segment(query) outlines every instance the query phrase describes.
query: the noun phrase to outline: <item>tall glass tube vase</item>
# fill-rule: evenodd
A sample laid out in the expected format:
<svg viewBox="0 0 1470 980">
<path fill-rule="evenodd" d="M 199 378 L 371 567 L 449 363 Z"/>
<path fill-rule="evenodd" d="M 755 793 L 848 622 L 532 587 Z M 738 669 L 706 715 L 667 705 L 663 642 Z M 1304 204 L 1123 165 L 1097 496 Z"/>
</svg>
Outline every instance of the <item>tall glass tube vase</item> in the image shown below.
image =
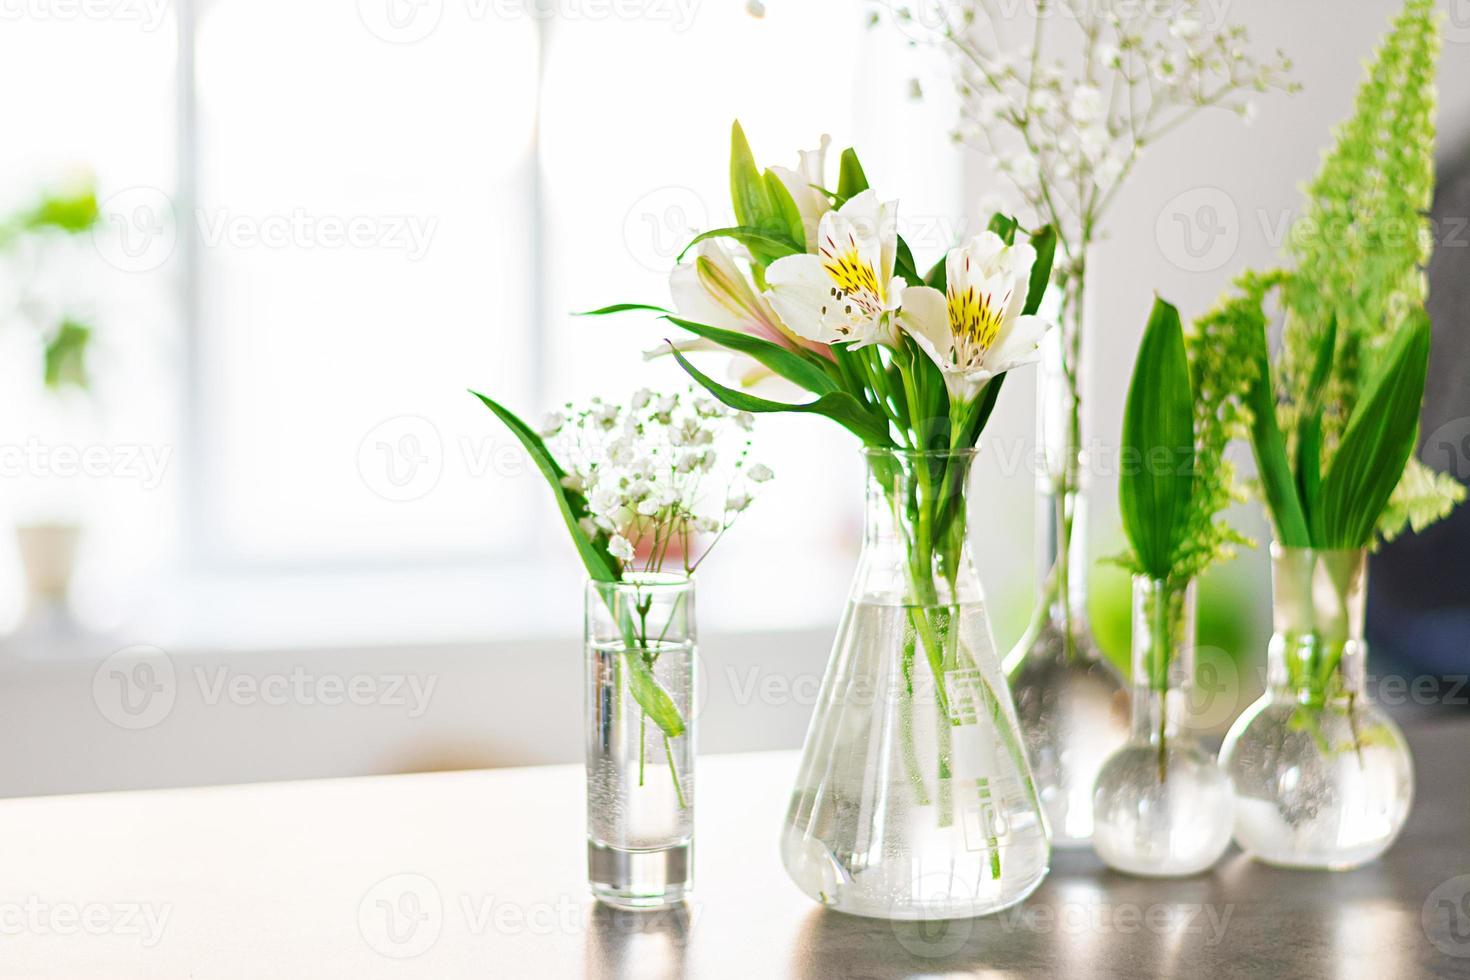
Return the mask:
<svg viewBox="0 0 1470 980">
<path fill-rule="evenodd" d="M 588 868 L 590 887 L 599 900 L 620 909 L 653 909 L 671 907 L 684 899 L 693 885 L 694 715 L 696 638 L 693 580 L 684 575 L 640 574 L 618 582 L 589 581 L 586 591 L 585 643 L 586 779 Z M 652 684 L 662 689 L 677 715 L 678 735 L 670 735 L 644 707 Z"/>
<path fill-rule="evenodd" d="M 1371 700 L 1364 686 L 1366 650 L 1363 633 L 1367 583 L 1366 550 L 1324 551 L 1273 546 L 1273 633 L 1268 652 L 1268 691 L 1236 720 L 1223 743 L 1220 764 L 1233 780 L 1236 792 L 1235 840 L 1249 855 L 1273 865 L 1332 870 L 1351 869 L 1377 858 L 1393 843 L 1407 819 L 1413 797 L 1413 768 L 1408 746 L 1399 728 Z"/>
<path fill-rule="evenodd" d="M 1132 732 L 1128 742 L 1105 761 L 1094 788 L 1094 848 L 1105 863 L 1116 870 L 1141 876 L 1174 877 L 1199 873 L 1214 865 L 1229 845 L 1232 828 L 1232 796 L 1229 780 L 1189 727 L 1189 709 L 1195 674 L 1196 583 L 1175 583 L 1138 576 L 1133 582 L 1132 695 Z"/>
<path fill-rule="evenodd" d="M 1028 752 L 1054 847 L 1086 847 L 1093 834 L 1092 789 L 1103 762 L 1126 742 L 1129 732 L 1128 694 L 1122 676 L 1101 653 L 1087 621 L 1087 459 L 1083 447 L 1081 286 L 1073 276 L 1061 314 L 1062 330 L 1050 332 L 1044 344 L 1038 391 L 1038 440 L 1043 464 L 1038 471 L 1038 529 L 1040 581 L 1032 624 L 1004 662 Z"/>
<path fill-rule="evenodd" d="M 782 836 L 782 861 L 794 882 L 815 901 L 842 912 L 888 919 L 945 919 L 982 915 L 1018 903 L 1042 882 L 1051 854 L 1010 696 L 996 653 L 982 591 L 967 542 L 967 492 L 974 451 L 923 454 L 869 449 L 865 532 L 860 561 L 811 722 Z"/>
</svg>

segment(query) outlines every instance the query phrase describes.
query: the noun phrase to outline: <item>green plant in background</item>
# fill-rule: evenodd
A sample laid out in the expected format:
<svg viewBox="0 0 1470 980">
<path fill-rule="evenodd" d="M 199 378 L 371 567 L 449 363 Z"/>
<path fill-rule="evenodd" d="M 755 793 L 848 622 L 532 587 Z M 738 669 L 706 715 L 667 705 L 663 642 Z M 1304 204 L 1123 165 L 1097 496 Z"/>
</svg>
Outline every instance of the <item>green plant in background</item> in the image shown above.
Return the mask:
<svg viewBox="0 0 1470 980">
<path fill-rule="evenodd" d="M 1154 693 L 1167 694 L 1173 653 L 1186 644 L 1185 594 L 1191 582 L 1212 564 L 1233 556 L 1236 546 L 1252 544 L 1218 516 L 1240 498 L 1232 464 L 1224 457 L 1231 440 L 1244 433 L 1242 413 L 1217 389 L 1194 383 L 1178 309 L 1158 298 L 1141 343 L 1126 403 L 1122 440 L 1123 453 L 1119 491 L 1121 517 L 1130 548 L 1118 561 L 1133 573 L 1153 583 L 1146 593 L 1147 684 Z M 1158 745 L 1160 778 L 1164 778 L 1166 745 L 1165 714 L 1160 712 Z"/>
<path fill-rule="evenodd" d="M 0 257 L 11 258 L 29 243 L 36 243 L 51 235 L 78 235 L 90 231 L 98 221 L 99 213 L 94 189 L 90 185 L 71 192 L 44 194 L 36 204 L 22 209 L 0 221 Z M 38 320 L 21 310 L 19 314 L 39 332 L 43 353 L 42 379 L 47 390 L 58 391 L 69 386 L 82 391 L 89 387 L 90 379 L 86 364 L 86 354 L 92 338 L 92 328 L 77 318 L 68 315 L 55 322 Z"/>
<path fill-rule="evenodd" d="M 1454 479 L 1430 471 L 1414 457 L 1431 337 L 1423 270 L 1432 246 L 1428 212 L 1434 188 L 1435 70 L 1440 42 L 1433 0 L 1407 0 L 1359 90 L 1354 115 L 1339 128 L 1286 247 L 1287 269 L 1242 275 L 1233 294 L 1197 323 L 1190 341 L 1201 385 L 1236 407 L 1246 422 L 1259 474 L 1258 489 L 1268 509 L 1279 548 L 1304 552 L 1303 569 L 1320 563 L 1339 592 L 1335 615 L 1312 609 L 1312 589 L 1298 589 L 1301 608 L 1276 609 L 1290 621 L 1286 641 L 1310 654 L 1289 659 L 1290 683 L 1305 694 L 1307 708 L 1320 708 L 1338 691 L 1357 553 L 1410 527 L 1417 531 L 1448 514 L 1466 493 Z M 1268 344 L 1268 299 L 1275 296 L 1284 318 L 1282 348 L 1273 361 Z"/>
</svg>

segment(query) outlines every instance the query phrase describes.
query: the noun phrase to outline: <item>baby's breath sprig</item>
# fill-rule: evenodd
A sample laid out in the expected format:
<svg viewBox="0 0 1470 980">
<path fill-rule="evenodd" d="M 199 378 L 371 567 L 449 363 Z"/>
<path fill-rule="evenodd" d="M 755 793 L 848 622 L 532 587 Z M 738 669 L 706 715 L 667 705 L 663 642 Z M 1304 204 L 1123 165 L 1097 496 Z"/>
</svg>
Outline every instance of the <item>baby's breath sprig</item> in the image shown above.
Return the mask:
<svg viewBox="0 0 1470 980">
<path fill-rule="evenodd" d="M 554 454 L 566 471 L 560 486 L 586 499 L 586 513 L 577 520 L 582 531 L 620 563 L 622 573 L 657 573 L 672 560 L 680 560 L 685 573 L 692 574 L 752 501 L 757 487 L 774 477 L 768 465 L 749 461 L 753 417 L 689 390 L 664 396 L 645 388 L 633 393 L 626 406 L 595 397 L 586 406 L 567 405 L 543 419 L 539 434 L 552 442 Z"/>
</svg>

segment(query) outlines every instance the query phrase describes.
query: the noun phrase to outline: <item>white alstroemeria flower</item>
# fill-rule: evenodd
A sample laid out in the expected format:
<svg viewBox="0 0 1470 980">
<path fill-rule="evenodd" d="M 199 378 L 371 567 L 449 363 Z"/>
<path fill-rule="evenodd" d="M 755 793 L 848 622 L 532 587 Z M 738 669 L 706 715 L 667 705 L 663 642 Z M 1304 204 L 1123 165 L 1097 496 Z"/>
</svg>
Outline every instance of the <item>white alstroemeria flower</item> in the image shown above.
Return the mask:
<svg viewBox="0 0 1470 980">
<path fill-rule="evenodd" d="M 929 287 L 912 287 L 904 290 L 900 325 L 941 370 L 952 398 L 968 405 L 990 379 L 1015 367 L 1038 360 L 1039 340 L 1051 325 L 1037 316 L 1022 316 L 1036 251 L 1028 244 L 1009 246 L 996 234 L 987 230 L 965 246 L 951 250 L 947 257 L 947 295 Z"/>
<path fill-rule="evenodd" d="M 857 347 L 878 343 L 896 344 L 893 312 L 898 308 L 905 283 L 893 274 L 897 247 L 896 202 L 879 202 L 873 191 L 867 190 L 847 201 L 840 210 L 826 213 L 819 222 L 818 254 L 785 256 L 769 266 L 766 274 L 771 304 L 784 323 L 799 336 L 824 344 L 842 342 Z"/>
<path fill-rule="evenodd" d="M 795 171 L 781 167 L 770 168 L 793 198 L 800 213 L 806 234 L 805 246 L 808 252 L 816 252 L 821 218 L 833 208 L 826 194 L 816 188 L 825 187 L 825 158 L 832 139 L 824 133 L 816 150 L 799 152 L 799 164 Z"/>
</svg>

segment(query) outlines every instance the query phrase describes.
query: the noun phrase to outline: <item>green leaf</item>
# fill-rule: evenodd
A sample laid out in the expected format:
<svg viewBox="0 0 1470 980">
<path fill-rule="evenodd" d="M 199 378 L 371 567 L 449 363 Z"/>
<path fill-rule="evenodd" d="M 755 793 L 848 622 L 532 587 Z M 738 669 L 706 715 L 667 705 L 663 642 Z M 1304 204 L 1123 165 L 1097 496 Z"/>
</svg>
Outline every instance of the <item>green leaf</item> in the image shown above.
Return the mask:
<svg viewBox="0 0 1470 980">
<path fill-rule="evenodd" d="M 1335 355 L 1338 322 L 1335 314 L 1329 321 L 1325 335 L 1321 339 L 1313 369 L 1308 385 L 1305 404 L 1301 407 L 1297 429 L 1297 456 L 1296 475 L 1299 494 L 1308 527 L 1312 527 L 1316 519 L 1321 483 L 1321 458 L 1323 442 L 1323 399 Z"/>
<path fill-rule="evenodd" d="M 1251 349 L 1249 357 L 1255 366 L 1244 399 L 1251 416 L 1250 437 L 1263 494 L 1279 543 L 1286 547 L 1307 548 L 1312 547 L 1312 537 L 1290 464 L 1285 441 L 1276 416 L 1276 402 L 1264 328 L 1253 325 L 1244 341 Z"/>
<path fill-rule="evenodd" d="M 825 394 L 839 390 L 838 386 L 819 364 L 801 355 L 762 338 L 748 334 L 690 321 L 670 315 L 663 318 L 696 335 L 713 341 L 729 349 L 749 356 L 782 377 L 816 394 Z"/>
<path fill-rule="evenodd" d="M 78 193 L 67 195 L 47 195 L 25 219 L 25 226 L 32 230 L 51 228 L 74 234 L 90 229 L 98 220 L 99 212 L 94 192 L 89 189 Z"/>
<path fill-rule="evenodd" d="M 730 170 L 732 202 L 737 219 L 742 226 L 758 229 L 764 225 L 766 216 L 766 193 L 760 170 L 757 166 L 747 139 L 740 124 L 737 120 L 732 127 L 732 141 Z"/>
<path fill-rule="evenodd" d="M 86 368 L 85 355 L 92 336 L 91 328 L 74 320 L 66 319 L 44 347 L 44 383 L 46 387 L 54 390 L 68 384 L 83 390 L 89 387 L 90 381 Z"/>
<path fill-rule="evenodd" d="M 1049 225 L 1029 234 L 1031 244 L 1036 252 L 1036 260 L 1031 272 L 1026 303 L 1023 309 L 1023 315 L 1034 315 L 1040 307 L 1051 279 L 1058 241 L 1055 229 Z"/>
<path fill-rule="evenodd" d="M 1015 238 L 1019 225 L 1016 219 L 1002 213 L 996 212 L 992 217 L 987 228 L 1004 240 L 1007 245 L 1014 244 Z"/>
<path fill-rule="evenodd" d="M 837 196 L 844 202 L 870 188 L 868 180 L 854 149 L 848 148 L 841 153 Z"/>
<path fill-rule="evenodd" d="M 603 582 L 619 582 L 621 566 L 602 544 L 589 537 L 577 521 L 588 514 L 585 497 L 563 487 L 561 481 L 566 473 L 549 451 L 541 438 L 513 413 L 485 395 L 470 391 L 506 425 L 522 444 L 551 487 L 568 529 L 590 578 Z M 623 656 L 631 691 L 636 701 L 665 734 L 672 738 L 684 734 L 685 725 L 670 695 L 659 685 L 650 668 L 640 655 L 626 615 L 620 617 L 610 602 L 609 607 L 623 630 L 626 648 Z"/>
<path fill-rule="evenodd" d="M 593 540 L 579 524 L 579 520 L 589 514 L 586 499 L 581 494 L 563 487 L 561 481 L 567 474 L 552 455 L 541 438 L 512 412 L 479 392 L 470 391 L 506 425 L 521 443 L 550 486 L 569 532 L 590 578 L 598 581 L 613 582 L 620 580 L 621 566 L 604 545 Z"/>
<path fill-rule="evenodd" d="M 1157 580 L 1169 577 L 1177 549 L 1185 534 L 1194 481 L 1194 455 L 1193 398 L 1182 327 L 1177 308 L 1157 298 L 1139 350 L 1128 395 L 1123 426 L 1123 445 L 1126 464 L 1120 479 L 1120 507 L 1125 528 L 1142 571 Z"/>
<path fill-rule="evenodd" d="M 626 303 L 624 304 L 617 304 L 593 310 L 580 312 L 573 315 L 582 316 L 599 316 L 632 311 L 647 311 L 665 314 L 672 312 L 664 308 L 647 304 Z"/>
<path fill-rule="evenodd" d="M 895 258 L 895 273 L 904 279 L 909 286 L 921 286 L 925 284 L 925 280 L 919 275 L 914 258 L 909 246 L 900 235 L 897 239 Z"/>
<path fill-rule="evenodd" d="M 675 261 L 681 262 L 692 248 L 703 241 L 714 238 L 731 238 L 746 246 L 753 254 L 767 257 L 767 264 L 787 255 L 804 254 L 805 248 L 786 236 L 784 232 L 773 233 L 759 228 L 743 226 L 736 226 L 703 232 L 690 241 Z"/>
<path fill-rule="evenodd" d="M 1428 316 L 1421 308 L 1411 315 L 1394 336 L 1383 367 L 1353 411 L 1321 486 L 1319 516 L 1315 526 L 1318 547 L 1324 548 L 1358 548 L 1370 545 L 1375 526 L 1401 478 L 1416 441 L 1431 342 L 1431 328 Z"/>
<path fill-rule="evenodd" d="M 763 174 L 768 198 L 774 206 L 776 214 L 784 221 L 788 235 L 794 241 L 802 244 L 801 251 L 805 252 L 806 231 L 800 210 L 785 185 L 774 172 L 768 170 Z"/>
<path fill-rule="evenodd" d="M 694 381 L 724 404 L 739 411 L 755 413 L 811 413 L 825 416 L 839 423 L 859 437 L 867 445 L 886 446 L 891 444 L 886 421 L 872 413 L 851 395 L 841 391 L 828 393 L 809 403 L 795 404 L 772 401 L 730 388 L 715 381 L 695 368 L 681 352 L 674 350 L 673 356 Z"/>
<path fill-rule="evenodd" d="M 941 292 L 947 292 L 947 254 L 938 260 L 924 277 L 924 284 Z"/>
</svg>

